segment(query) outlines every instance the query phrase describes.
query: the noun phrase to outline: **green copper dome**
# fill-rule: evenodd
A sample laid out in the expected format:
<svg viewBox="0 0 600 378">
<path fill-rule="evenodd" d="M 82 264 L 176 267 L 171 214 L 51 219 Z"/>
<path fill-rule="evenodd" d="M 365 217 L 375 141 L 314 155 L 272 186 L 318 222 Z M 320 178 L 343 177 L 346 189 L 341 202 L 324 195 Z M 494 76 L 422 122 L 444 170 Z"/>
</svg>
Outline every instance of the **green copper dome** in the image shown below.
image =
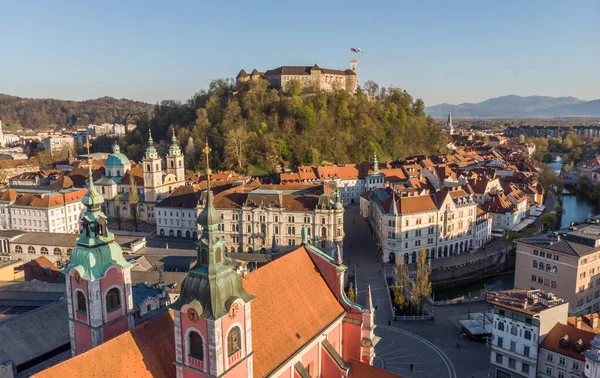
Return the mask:
<svg viewBox="0 0 600 378">
<path fill-rule="evenodd" d="M 122 167 L 126 165 L 129 165 L 130 163 L 129 159 L 124 154 L 120 153 L 112 153 L 107 159 L 105 165 L 107 167 Z"/>
</svg>

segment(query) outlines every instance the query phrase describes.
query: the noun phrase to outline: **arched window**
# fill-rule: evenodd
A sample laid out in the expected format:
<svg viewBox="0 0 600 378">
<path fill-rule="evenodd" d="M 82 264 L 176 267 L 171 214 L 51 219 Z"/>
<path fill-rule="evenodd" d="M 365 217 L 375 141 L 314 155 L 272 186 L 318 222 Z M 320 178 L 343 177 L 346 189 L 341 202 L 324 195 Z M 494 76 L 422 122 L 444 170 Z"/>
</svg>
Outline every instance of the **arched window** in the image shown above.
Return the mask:
<svg viewBox="0 0 600 378">
<path fill-rule="evenodd" d="M 109 313 L 118 309 L 121 307 L 120 300 L 120 293 L 118 288 L 112 288 L 107 292 L 106 297 L 106 304 L 107 312 Z"/>
<path fill-rule="evenodd" d="M 35 252 L 35 248 L 33 246 L 29 246 L 28 249 L 28 253 L 33 254 L 37 253 Z"/>
<path fill-rule="evenodd" d="M 552 273 L 557 273 L 557 266 L 555 265 L 553 266 L 552 267 Z"/>
<path fill-rule="evenodd" d="M 147 164 L 147 171 L 150 171 L 151 167 L 150 164 Z"/>
<path fill-rule="evenodd" d="M 190 356 L 198 360 L 203 360 L 204 351 L 204 347 L 203 342 L 201 335 L 197 332 L 191 331 L 189 335 L 189 356 Z"/>
<path fill-rule="evenodd" d="M 170 229 L 172 230 L 169 230 L 169 236 L 174 236 L 174 230 Z"/>
<path fill-rule="evenodd" d="M 60 248 L 56 247 L 55 249 L 54 247 L 53 254 L 58 256 L 62 255 L 62 252 Z"/>
<path fill-rule="evenodd" d="M 77 302 L 77 308 L 76 310 L 80 313 L 86 314 L 87 312 L 86 300 L 85 296 L 82 291 L 77 291 L 77 299 L 76 304 Z"/>
<path fill-rule="evenodd" d="M 546 264 L 546 271 L 551 271 L 551 265 L 550 264 Z"/>
<path fill-rule="evenodd" d="M 164 234 L 164 229 L 160 229 L 160 235 L 163 236 L 164 236 L 165 232 Z"/>
<path fill-rule="evenodd" d="M 536 260 L 533 260 L 532 267 L 537 269 L 538 268 L 538 264 Z"/>
<path fill-rule="evenodd" d="M 15 253 L 23 253 L 23 250 L 21 246 L 20 245 L 16 245 L 15 248 Z"/>
<path fill-rule="evenodd" d="M 182 167 L 182 162 L 183 161 L 179 160 L 179 167 Z"/>
<path fill-rule="evenodd" d="M 74 249 L 70 248 L 67 250 L 67 255 L 70 256 L 73 250 Z"/>
<path fill-rule="evenodd" d="M 40 253 L 46 255 L 50 254 L 49 253 L 47 248 L 45 247 L 41 247 Z"/>
<path fill-rule="evenodd" d="M 228 356 L 231 356 L 237 352 L 241 349 L 240 331 L 240 327 L 234 326 L 230 331 L 227 337 L 227 346 Z"/>
</svg>

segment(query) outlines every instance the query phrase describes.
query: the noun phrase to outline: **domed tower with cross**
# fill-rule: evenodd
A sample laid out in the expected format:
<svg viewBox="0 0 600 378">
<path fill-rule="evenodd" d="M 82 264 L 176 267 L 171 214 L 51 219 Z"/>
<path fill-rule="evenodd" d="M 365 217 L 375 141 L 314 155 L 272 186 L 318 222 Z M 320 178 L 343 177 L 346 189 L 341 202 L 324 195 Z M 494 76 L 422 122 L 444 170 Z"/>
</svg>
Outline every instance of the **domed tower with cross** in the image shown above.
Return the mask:
<svg viewBox="0 0 600 378">
<path fill-rule="evenodd" d="M 168 154 L 166 157 L 167 170 L 167 174 L 173 174 L 175 177 L 178 185 L 183 185 L 185 182 L 185 178 L 184 157 L 178 144 L 177 139 L 175 135 L 175 130 L 173 129 L 171 144 L 169 148 Z"/>
<path fill-rule="evenodd" d="M 225 255 L 225 245 L 219 231 L 220 218 L 214 206 L 210 183 L 211 171 L 209 165 L 210 149 L 207 142 L 203 152 L 206 157 L 206 173 L 208 185 L 205 198 L 206 205 L 198 217 L 198 224 L 201 232 L 199 239 L 196 243 L 197 255 L 196 263 L 182 283 L 180 296 L 172 306 L 174 313 L 176 360 L 177 377 L 232 376 L 253 376 L 253 355 L 251 325 L 251 302 L 253 297 L 244 290 L 240 276 L 233 269 L 232 263 Z"/>
<path fill-rule="evenodd" d="M 63 269 L 66 279 L 67 304 L 72 356 L 77 355 L 87 351 L 133 328 L 133 302 L 130 273 L 132 264 L 125 260 L 121 247 L 115 240 L 114 235 L 107 229 L 107 218 L 100 208 L 105 199 L 96 189 L 93 182 L 91 160 L 88 159 L 89 179 L 89 189 L 81 201 L 87 208 L 81 223 L 80 234 L 71 255 L 69 264 Z M 86 145 L 89 154 L 90 143 L 88 139 Z"/>
<path fill-rule="evenodd" d="M 148 147 L 147 147 L 144 158 L 142 162 L 143 167 L 144 183 L 145 201 L 150 202 L 156 202 L 159 194 L 159 189 L 162 185 L 162 162 L 153 143 L 151 132 L 149 131 Z"/>
</svg>

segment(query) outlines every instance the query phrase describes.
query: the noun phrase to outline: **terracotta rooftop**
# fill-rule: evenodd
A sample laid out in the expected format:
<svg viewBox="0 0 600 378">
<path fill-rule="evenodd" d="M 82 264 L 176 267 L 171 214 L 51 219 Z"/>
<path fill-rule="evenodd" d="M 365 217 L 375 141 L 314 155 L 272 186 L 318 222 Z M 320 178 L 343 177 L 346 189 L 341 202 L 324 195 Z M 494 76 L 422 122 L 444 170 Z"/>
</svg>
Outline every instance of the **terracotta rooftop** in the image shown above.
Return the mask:
<svg viewBox="0 0 600 378">
<path fill-rule="evenodd" d="M 94 348 L 89 351 L 51 367 L 33 376 L 37 378 L 54 378 L 58 377 L 83 378 L 130 377 L 143 378 L 168 378 L 175 377 L 175 366 L 174 325 L 172 313 L 168 312 L 158 316 L 111 340 Z"/>
<path fill-rule="evenodd" d="M 245 290 L 256 298 L 252 303 L 252 332 L 254 352 L 254 372 L 256 377 L 264 377 L 288 359 L 299 349 L 336 319 L 345 313 L 312 261 L 305 247 L 300 248 L 250 273 L 242 281 Z"/>
<path fill-rule="evenodd" d="M 349 378 L 401 378 L 401 376 L 395 374 L 377 367 L 361 362 L 355 359 L 350 359 L 349 363 L 351 366 L 348 377 Z"/>
<path fill-rule="evenodd" d="M 585 361 L 585 356 L 581 353 L 590 348 L 590 342 L 596 335 L 595 333 L 584 330 L 568 325 L 557 323 L 546 336 L 540 345 L 541 348 L 581 361 Z"/>
</svg>

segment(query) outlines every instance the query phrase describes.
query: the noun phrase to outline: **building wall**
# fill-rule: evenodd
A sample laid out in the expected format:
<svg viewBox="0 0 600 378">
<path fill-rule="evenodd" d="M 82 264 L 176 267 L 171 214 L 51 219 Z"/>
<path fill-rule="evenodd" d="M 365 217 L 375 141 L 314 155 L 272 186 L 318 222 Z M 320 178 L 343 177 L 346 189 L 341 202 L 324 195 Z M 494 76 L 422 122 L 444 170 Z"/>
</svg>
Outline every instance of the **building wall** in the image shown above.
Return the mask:
<svg viewBox="0 0 600 378">
<path fill-rule="evenodd" d="M 541 348 L 540 349 L 538 360 L 538 376 L 545 377 L 559 377 L 559 372 L 563 373 L 565 378 L 569 378 L 584 377 L 585 362 Z"/>
<path fill-rule="evenodd" d="M 550 291 L 569 303 L 569 313 L 578 315 L 600 310 L 600 251 L 581 257 L 573 256 L 537 247 L 536 248 L 517 242 L 516 270 L 523 273 L 515 276 L 515 288 L 535 288 Z M 544 263 L 544 270 L 539 269 L 540 263 Z M 535 260 L 538 268 L 533 268 Z M 548 254 L 552 256 L 551 260 L 547 258 Z M 549 263 L 551 270 L 546 270 Z"/>
<path fill-rule="evenodd" d="M 226 249 L 238 252 L 261 251 L 265 252 L 272 247 L 272 240 L 274 235 L 278 246 L 301 245 L 301 228 L 306 224 L 310 243 L 323 248 L 332 256 L 338 243 L 342 248 L 344 235 L 343 226 L 343 211 L 325 210 L 317 210 L 298 212 L 293 212 L 278 208 L 263 208 L 246 207 L 239 209 L 217 209 L 221 217 L 220 233 L 223 235 Z M 200 234 L 198 228 L 197 217 L 203 208 L 191 209 L 155 207 L 157 235 L 191 238 Z M 322 237 L 324 227 L 326 236 Z"/>
</svg>

